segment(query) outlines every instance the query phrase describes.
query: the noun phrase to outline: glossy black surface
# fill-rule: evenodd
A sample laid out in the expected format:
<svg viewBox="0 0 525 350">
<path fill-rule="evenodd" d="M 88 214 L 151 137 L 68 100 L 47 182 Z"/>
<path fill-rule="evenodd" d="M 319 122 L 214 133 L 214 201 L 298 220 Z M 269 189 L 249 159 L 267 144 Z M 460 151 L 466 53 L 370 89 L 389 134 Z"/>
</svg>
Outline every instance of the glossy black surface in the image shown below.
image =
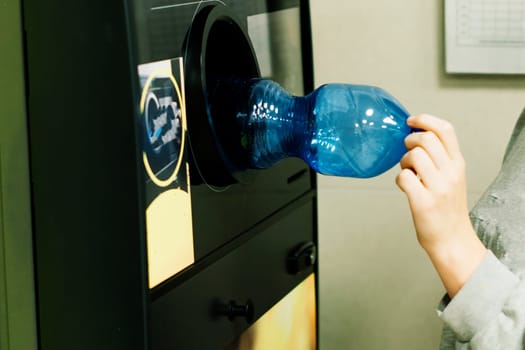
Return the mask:
<svg viewBox="0 0 525 350">
<path fill-rule="evenodd" d="M 283 10 L 296 9 L 297 22 L 304 27 L 301 32 L 301 42 L 292 44 L 302 47 L 304 54 L 295 57 L 292 66 L 283 66 L 282 61 L 275 62 L 275 69 L 281 75 L 269 77 L 279 82 L 285 82 L 288 74 L 297 74 L 297 67 L 306 67 L 300 70 L 302 86 L 293 88 L 307 92 L 312 90 L 312 81 L 309 22 L 302 18 L 309 18 L 307 1 L 271 1 L 259 0 L 246 2 L 241 0 L 196 2 L 135 0 L 133 4 L 132 19 L 136 55 L 140 64 L 173 57 L 183 57 L 186 79 L 186 96 L 190 156 L 192 166 L 190 170 L 193 218 L 194 251 L 196 260 L 201 259 L 257 224 L 295 199 L 315 188 L 315 177 L 303 161 L 296 159 L 287 159 L 271 168 L 250 173 L 239 171 L 229 177 L 230 165 L 220 162 L 221 147 L 215 147 L 214 129 L 210 130 L 206 127 L 211 117 L 207 116 L 207 84 L 217 76 L 232 73 L 247 76 L 257 75 L 246 49 L 232 28 L 220 21 L 212 28 L 204 27 L 204 36 L 193 27 L 192 20 L 197 24 L 207 20 L 203 13 L 208 13 L 211 6 L 226 7 L 217 18 L 230 14 L 244 33 L 249 33 L 248 18 L 270 12 L 274 13 Z M 192 46 L 204 46 L 203 57 L 192 57 Z M 214 120 L 219 129 L 224 128 L 220 120 Z M 199 62 L 206 67 L 196 67 Z M 189 74 L 199 70 L 199 74 Z"/>
</svg>

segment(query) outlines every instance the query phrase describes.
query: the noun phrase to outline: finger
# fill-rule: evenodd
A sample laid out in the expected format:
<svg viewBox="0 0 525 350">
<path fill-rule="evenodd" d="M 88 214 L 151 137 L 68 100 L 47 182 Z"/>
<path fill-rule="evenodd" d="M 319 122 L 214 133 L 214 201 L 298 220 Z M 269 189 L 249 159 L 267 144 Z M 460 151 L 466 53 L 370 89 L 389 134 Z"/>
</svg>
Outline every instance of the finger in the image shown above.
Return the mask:
<svg viewBox="0 0 525 350">
<path fill-rule="evenodd" d="M 441 169 L 445 168 L 450 160 L 447 152 L 444 146 L 441 142 L 437 135 L 430 131 L 422 131 L 420 132 L 415 132 L 408 135 L 405 139 L 405 145 L 408 150 L 411 150 L 417 147 L 423 148 L 432 160 L 437 169 Z"/>
<path fill-rule="evenodd" d="M 411 207 L 417 208 L 418 204 L 418 200 L 422 199 L 423 195 L 426 191 L 423 185 L 417 176 L 412 170 L 408 169 L 402 169 L 400 173 L 396 176 L 396 184 L 407 196 L 409 203 Z"/>
<path fill-rule="evenodd" d="M 426 187 L 430 187 L 434 185 L 439 179 L 438 175 L 438 171 L 432 160 L 428 154 L 424 149 L 420 147 L 416 147 L 405 154 L 400 161 L 401 169 L 411 169 L 419 178 L 420 182 Z"/>
<path fill-rule="evenodd" d="M 420 114 L 422 115 L 412 116 L 407 119 L 407 124 L 411 127 L 417 129 L 421 129 L 434 132 L 441 141 L 445 149 L 451 158 L 454 159 L 461 157 L 461 153 L 454 128 L 451 123 L 442 119 L 426 114 Z"/>
</svg>

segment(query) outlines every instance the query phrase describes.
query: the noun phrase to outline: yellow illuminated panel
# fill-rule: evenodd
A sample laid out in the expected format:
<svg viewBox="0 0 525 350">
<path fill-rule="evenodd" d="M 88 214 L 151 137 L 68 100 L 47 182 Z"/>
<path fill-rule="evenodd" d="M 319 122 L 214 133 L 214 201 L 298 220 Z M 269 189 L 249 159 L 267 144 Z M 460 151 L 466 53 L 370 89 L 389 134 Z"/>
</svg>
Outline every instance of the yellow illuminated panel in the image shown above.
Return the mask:
<svg viewBox="0 0 525 350">
<path fill-rule="evenodd" d="M 176 189 L 172 189 L 164 192 L 155 199 L 146 210 L 147 236 L 148 263 L 149 269 L 149 286 L 151 288 L 165 280 L 194 262 L 194 248 L 193 244 L 191 207 L 186 204 L 191 201 L 189 193 Z"/>
<path fill-rule="evenodd" d="M 142 142 L 142 161 L 145 174 L 146 220 L 149 287 L 153 288 L 194 262 L 194 243 L 192 225 L 190 181 L 189 168 L 185 154 L 186 126 L 185 103 L 184 99 L 182 59 L 178 58 L 139 65 L 138 70 L 141 87 L 139 132 Z"/>
<path fill-rule="evenodd" d="M 313 273 L 266 313 L 262 317 L 240 336 L 236 342 L 226 348 L 226 350 L 315 350 L 317 341 L 316 332 L 316 305 L 315 282 L 315 275 Z"/>
</svg>

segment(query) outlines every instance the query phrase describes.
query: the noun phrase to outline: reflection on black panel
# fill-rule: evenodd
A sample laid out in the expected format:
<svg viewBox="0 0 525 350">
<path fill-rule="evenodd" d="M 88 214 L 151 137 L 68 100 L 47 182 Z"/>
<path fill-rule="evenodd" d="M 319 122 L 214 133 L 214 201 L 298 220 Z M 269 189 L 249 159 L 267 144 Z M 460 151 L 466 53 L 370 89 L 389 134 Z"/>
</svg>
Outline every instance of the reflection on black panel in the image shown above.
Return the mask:
<svg viewBox="0 0 525 350">
<path fill-rule="evenodd" d="M 141 87 L 139 131 L 142 135 L 142 161 L 145 174 L 145 208 L 149 287 L 153 288 L 174 275 L 194 262 L 194 249 L 189 172 L 187 163 L 185 102 L 183 98 L 183 81 L 182 62 L 180 58 L 142 64 L 137 68 Z"/>
<path fill-rule="evenodd" d="M 165 180 L 168 175 L 161 175 L 162 171 L 176 164 L 179 157 L 179 153 L 181 149 L 182 131 L 181 111 L 179 107 L 179 101 L 174 98 L 175 92 L 171 81 L 167 78 L 160 78 L 155 80 L 151 90 L 146 97 L 146 104 L 144 116 L 144 134 L 145 138 L 144 143 L 144 148 L 148 157 L 152 171 L 160 178 Z"/>
<path fill-rule="evenodd" d="M 139 61 L 143 63 L 180 57 L 185 66 L 184 40 L 192 21 L 198 11 L 206 6 L 213 5 L 227 6 L 232 9 L 240 25 L 259 43 L 262 39 L 269 47 L 271 71 L 267 76 L 279 83 L 289 90 L 299 94 L 309 89 L 303 86 L 306 80 L 302 79 L 302 55 L 299 0 L 274 1 L 264 0 L 185 1 L 175 0 L 136 0 L 133 7 L 137 21 L 137 53 Z M 261 170 L 255 180 L 247 185 L 236 184 L 222 188 L 216 188 L 205 183 L 191 185 L 195 261 L 202 259 L 218 248 L 231 241 L 314 188 L 314 177 L 305 163 L 298 159 L 286 159 L 269 169 Z M 157 97 L 158 102 L 152 97 L 149 102 L 153 117 L 147 125 L 147 141 L 151 146 L 152 171 L 162 171 L 162 162 L 155 163 L 155 150 L 162 152 L 163 141 L 157 137 L 164 133 L 176 132 L 178 126 L 168 121 L 172 112 L 168 110 L 171 103 L 177 101 L 162 101 L 162 97 Z M 257 57 L 269 56 L 263 47 L 256 46 Z M 188 157 L 192 157 L 191 147 L 199 147 L 188 140 Z M 191 96 L 186 96 L 185 100 L 188 105 L 192 104 Z M 191 175 L 198 176 L 198 169 L 194 169 Z M 176 153 L 176 144 L 168 152 Z M 158 87 L 162 91 L 162 81 Z M 189 121 L 193 116 L 187 115 Z M 176 114 L 175 107 L 172 114 Z"/>
</svg>

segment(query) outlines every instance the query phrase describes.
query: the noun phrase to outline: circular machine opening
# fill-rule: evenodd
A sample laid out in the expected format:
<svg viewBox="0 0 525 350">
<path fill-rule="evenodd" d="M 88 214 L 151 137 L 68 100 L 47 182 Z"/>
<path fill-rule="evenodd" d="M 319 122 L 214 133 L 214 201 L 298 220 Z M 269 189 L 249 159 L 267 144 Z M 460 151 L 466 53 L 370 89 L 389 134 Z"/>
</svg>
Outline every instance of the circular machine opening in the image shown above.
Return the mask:
<svg viewBox="0 0 525 350">
<path fill-rule="evenodd" d="M 228 93 L 233 92 L 223 88 L 223 82 L 235 80 L 247 80 L 260 77 L 258 64 L 248 36 L 226 6 L 211 6 L 202 10 L 196 18 L 188 37 L 187 67 L 186 71 L 189 95 L 193 97 L 188 106 L 188 120 L 191 143 L 197 165 L 202 176 L 207 183 L 218 185 L 227 185 L 233 183 L 251 183 L 256 174 L 256 170 L 247 169 L 247 157 L 241 145 L 241 138 L 235 115 L 235 99 Z M 195 105 L 201 102 L 205 107 Z"/>
</svg>

